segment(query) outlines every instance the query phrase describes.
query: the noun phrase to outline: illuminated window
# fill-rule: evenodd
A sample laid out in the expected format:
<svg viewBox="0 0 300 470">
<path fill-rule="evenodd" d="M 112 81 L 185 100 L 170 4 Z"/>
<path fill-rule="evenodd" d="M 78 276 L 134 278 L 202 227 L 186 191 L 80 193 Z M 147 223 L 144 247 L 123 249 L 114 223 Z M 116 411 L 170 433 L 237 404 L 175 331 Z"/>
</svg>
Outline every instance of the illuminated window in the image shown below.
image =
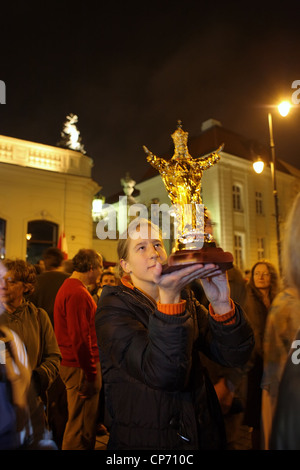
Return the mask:
<svg viewBox="0 0 300 470">
<path fill-rule="evenodd" d="M 237 211 L 243 211 L 242 202 L 242 195 L 241 188 L 240 186 L 235 184 L 235 185 L 232 186 L 233 205 L 233 209 Z"/>
<path fill-rule="evenodd" d="M 258 237 L 257 240 L 257 259 L 260 260 L 265 258 L 264 238 L 260 237 Z"/>
<path fill-rule="evenodd" d="M 27 241 L 27 261 L 35 265 L 42 257 L 44 251 L 48 248 L 53 246 L 57 246 L 58 236 L 58 225 L 54 223 L 48 221 L 42 220 L 36 220 L 28 222 L 28 224 L 26 237 Z"/>
<path fill-rule="evenodd" d="M 256 214 L 259 215 L 263 215 L 263 202 L 262 193 L 260 192 L 255 192 L 256 208 Z"/>
<path fill-rule="evenodd" d="M 237 234 L 237 232 L 234 236 L 234 253 L 235 263 L 239 269 L 240 268 L 243 272 L 244 266 L 244 265 L 243 258 L 244 260 L 243 251 L 244 251 L 243 244 L 243 235 L 241 234 Z"/>
</svg>

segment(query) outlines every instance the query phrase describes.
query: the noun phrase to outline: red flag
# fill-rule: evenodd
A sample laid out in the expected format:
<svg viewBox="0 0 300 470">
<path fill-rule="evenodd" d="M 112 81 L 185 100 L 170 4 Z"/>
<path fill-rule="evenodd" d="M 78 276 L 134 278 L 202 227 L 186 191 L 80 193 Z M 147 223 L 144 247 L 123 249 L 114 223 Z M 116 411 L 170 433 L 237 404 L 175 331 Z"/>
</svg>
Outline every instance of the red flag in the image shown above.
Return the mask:
<svg viewBox="0 0 300 470">
<path fill-rule="evenodd" d="M 68 259 L 68 252 L 67 243 L 66 239 L 65 232 L 63 231 L 60 236 L 58 242 L 57 248 L 58 248 L 63 252 L 64 258 L 64 259 Z"/>
</svg>

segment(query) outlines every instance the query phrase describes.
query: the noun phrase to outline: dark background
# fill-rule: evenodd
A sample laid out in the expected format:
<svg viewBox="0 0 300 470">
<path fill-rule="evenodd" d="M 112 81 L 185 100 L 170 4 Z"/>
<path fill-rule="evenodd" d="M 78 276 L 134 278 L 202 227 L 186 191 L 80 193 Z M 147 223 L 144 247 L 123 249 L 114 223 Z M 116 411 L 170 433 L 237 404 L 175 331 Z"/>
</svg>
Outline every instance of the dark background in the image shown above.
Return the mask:
<svg viewBox="0 0 300 470">
<path fill-rule="evenodd" d="M 168 0 L 134 2 L 128 1 L 92 2 L 6 2 L 0 6 L 0 79 L 6 83 L 6 104 L 0 107 L 0 134 L 50 145 L 57 144 L 67 114 L 73 113 L 79 116 L 78 128 L 88 156 L 94 159 L 93 178 L 103 187 L 102 192 L 106 197 L 121 190 L 120 180 L 128 170 L 137 183 L 149 168 L 142 146 L 146 146 L 160 157 L 172 146 L 171 136 L 179 118 L 190 137 L 200 133 L 202 122 L 210 118 L 218 119 L 226 128 L 268 145 L 267 112 L 283 98 L 292 99 L 292 81 L 300 79 L 299 34 L 300 3 L 295 1 L 275 3 L 267 1 L 253 2 Z M 287 118 L 281 118 L 274 109 L 273 120 L 276 156 L 299 168 L 300 126 L 300 105 L 296 105 Z"/>
</svg>

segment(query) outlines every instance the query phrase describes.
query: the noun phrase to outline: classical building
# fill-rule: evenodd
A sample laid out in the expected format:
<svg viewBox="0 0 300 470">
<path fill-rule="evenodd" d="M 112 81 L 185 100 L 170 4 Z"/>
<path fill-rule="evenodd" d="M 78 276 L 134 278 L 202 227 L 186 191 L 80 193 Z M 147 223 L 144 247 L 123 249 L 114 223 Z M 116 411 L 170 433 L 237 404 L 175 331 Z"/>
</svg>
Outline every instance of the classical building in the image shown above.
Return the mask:
<svg viewBox="0 0 300 470">
<path fill-rule="evenodd" d="M 265 161 L 269 160 L 269 151 L 256 142 L 239 135 L 223 127 L 219 121 L 211 119 L 202 124 L 201 133 L 188 141 L 189 152 L 193 157 L 205 156 L 215 151 L 220 145 L 225 144 L 219 162 L 204 172 L 202 180 L 202 198 L 212 217 L 214 234 L 216 241 L 224 250 L 233 253 L 235 262 L 243 271 L 250 268 L 257 260 L 267 258 L 278 267 L 276 226 L 272 180 L 270 166 L 266 166 L 262 174 L 256 174 L 253 169 L 253 161 L 260 155 Z M 282 240 L 284 240 L 284 222 L 287 213 L 295 196 L 300 190 L 300 171 L 281 160 L 277 160 L 276 167 L 276 174 L 279 205 L 279 220 Z M 160 176 L 156 170 L 149 165 L 149 170 L 135 187 L 139 192 L 138 202 L 147 205 L 153 201 L 159 201 L 159 204 L 171 204 Z M 161 155 L 165 159 L 171 158 L 171 154 Z"/>
<path fill-rule="evenodd" d="M 0 256 L 27 259 L 32 262 L 37 262 L 41 257 L 43 250 L 49 246 L 56 246 L 60 235 L 64 232 L 66 237 L 69 258 L 73 256 L 81 248 L 93 248 L 91 207 L 94 195 L 100 189 L 98 185 L 91 177 L 93 160 L 82 152 L 66 148 L 55 147 L 4 136 L 0 136 Z"/>
</svg>

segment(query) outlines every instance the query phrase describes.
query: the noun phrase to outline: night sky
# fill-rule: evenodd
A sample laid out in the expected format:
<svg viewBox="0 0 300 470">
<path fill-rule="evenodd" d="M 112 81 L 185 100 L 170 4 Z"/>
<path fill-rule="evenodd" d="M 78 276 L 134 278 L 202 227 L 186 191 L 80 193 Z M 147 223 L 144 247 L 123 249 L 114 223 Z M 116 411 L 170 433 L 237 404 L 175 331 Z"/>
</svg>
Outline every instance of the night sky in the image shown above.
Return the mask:
<svg viewBox="0 0 300 470">
<path fill-rule="evenodd" d="M 254 2 L 206 1 L 152 1 L 62 2 L 2 2 L 0 22 L 0 79 L 6 83 L 6 104 L 0 106 L 0 134 L 50 145 L 57 145 L 67 113 L 78 114 L 78 126 L 87 154 L 94 159 L 93 177 L 102 188 L 103 195 L 109 196 L 121 190 L 120 180 L 128 170 L 137 183 L 149 168 L 142 146 L 146 145 L 155 155 L 162 156 L 172 145 L 171 136 L 179 118 L 190 137 L 200 133 L 202 122 L 210 118 L 218 119 L 226 128 L 268 145 L 268 131 L 267 112 L 283 98 L 292 99 L 292 81 L 300 79 L 300 3 L 295 1 L 277 3 L 266 1 Z M 273 120 L 276 156 L 300 168 L 300 104 L 295 106 L 288 118 L 282 118 L 274 112 Z"/>
</svg>

